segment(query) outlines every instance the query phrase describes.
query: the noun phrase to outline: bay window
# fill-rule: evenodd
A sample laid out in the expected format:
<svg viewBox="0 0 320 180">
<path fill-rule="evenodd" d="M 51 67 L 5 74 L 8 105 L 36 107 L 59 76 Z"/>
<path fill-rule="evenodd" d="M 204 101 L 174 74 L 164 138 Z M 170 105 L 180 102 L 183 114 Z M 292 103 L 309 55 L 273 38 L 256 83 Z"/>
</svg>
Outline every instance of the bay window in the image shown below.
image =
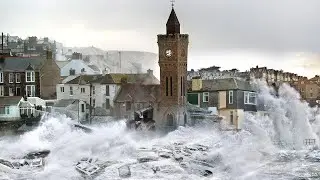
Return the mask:
<svg viewBox="0 0 320 180">
<path fill-rule="evenodd" d="M 26 96 L 29 97 L 35 97 L 35 86 L 33 85 L 26 85 Z"/>
<path fill-rule="evenodd" d="M 257 94 L 254 92 L 244 92 L 244 104 L 248 104 L 255 105 L 257 104 Z"/>
<path fill-rule="evenodd" d="M 35 82 L 35 72 L 33 71 L 26 71 L 26 82 Z"/>
</svg>

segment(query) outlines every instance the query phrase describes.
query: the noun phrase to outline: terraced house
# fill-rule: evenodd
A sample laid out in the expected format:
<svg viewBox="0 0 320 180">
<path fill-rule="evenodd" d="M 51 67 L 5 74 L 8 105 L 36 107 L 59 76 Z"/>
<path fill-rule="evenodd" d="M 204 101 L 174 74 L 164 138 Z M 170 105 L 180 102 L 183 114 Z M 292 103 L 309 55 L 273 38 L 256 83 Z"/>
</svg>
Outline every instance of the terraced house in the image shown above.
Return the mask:
<svg viewBox="0 0 320 180">
<path fill-rule="evenodd" d="M 222 79 L 208 80 L 203 80 L 199 77 L 200 78 L 193 78 L 192 81 L 188 81 L 188 102 L 199 107 L 207 109 L 215 109 L 219 115 L 224 117 L 227 122 L 232 126 L 237 129 L 241 129 L 244 118 L 244 112 L 257 112 L 257 94 L 252 86 L 249 81 L 240 80 L 235 78 Z"/>
<path fill-rule="evenodd" d="M 159 80 L 154 76 L 152 70 L 148 70 L 148 72 L 143 74 L 115 74 L 93 75 L 85 75 L 71 76 L 65 79 L 63 83 L 58 84 L 56 88 L 58 100 L 65 99 L 78 99 L 82 100 L 91 105 L 93 110 L 92 115 L 111 115 L 114 104 L 113 100 L 121 86 L 124 84 L 132 84 L 136 83 L 141 84 L 160 84 Z"/>
<path fill-rule="evenodd" d="M 60 80 L 60 70 L 53 59 L 51 51 L 47 51 L 47 58 L 37 57 L 32 58 L 14 57 L 11 56 L 7 57 L 1 57 L 0 62 L 0 96 L 19 96 L 36 97 L 40 97 L 44 99 L 48 99 L 55 98 L 56 94 L 55 89 L 56 84 L 58 84 Z"/>
</svg>

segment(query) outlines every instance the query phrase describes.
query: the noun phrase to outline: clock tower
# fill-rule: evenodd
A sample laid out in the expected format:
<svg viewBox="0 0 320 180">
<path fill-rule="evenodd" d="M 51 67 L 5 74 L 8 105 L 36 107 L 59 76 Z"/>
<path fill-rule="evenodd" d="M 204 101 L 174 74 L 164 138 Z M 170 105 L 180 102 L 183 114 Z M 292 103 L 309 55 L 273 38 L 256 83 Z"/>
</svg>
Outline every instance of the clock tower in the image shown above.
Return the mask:
<svg viewBox="0 0 320 180">
<path fill-rule="evenodd" d="M 173 6 L 166 25 L 166 34 L 162 34 L 158 35 L 159 58 L 160 74 L 160 93 L 161 95 L 159 105 L 159 110 L 162 115 L 161 121 L 160 123 L 164 126 L 171 127 L 176 127 L 180 125 L 185 125 L 187 122 L 187 112 L 186 108 L 187 98 L 186 99 L 187 91 L 186 83 L 187 81 L 187 67 L 188 47 L 189 39 L 188 34 L 180 34 L 180 24 L 174 9 Z"/>
</svg>

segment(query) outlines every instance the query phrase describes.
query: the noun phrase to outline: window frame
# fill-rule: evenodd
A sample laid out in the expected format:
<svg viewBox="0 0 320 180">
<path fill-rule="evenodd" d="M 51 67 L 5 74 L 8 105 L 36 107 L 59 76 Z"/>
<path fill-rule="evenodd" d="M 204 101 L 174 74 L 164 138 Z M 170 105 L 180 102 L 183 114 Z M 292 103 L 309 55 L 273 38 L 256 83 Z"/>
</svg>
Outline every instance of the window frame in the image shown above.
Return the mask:
<svg viewBox="0 0 320 180">
<path fill-rule="evenodd" d="M 0 71 L 0 83 L 3 83 L 3 78 L 4 80 L 3 75 L 3 71 Z"/>
<path fill-rule="evenodd" d="M 9 73 L 9 77 L 7 78 L 9 78 L 9 82 L 10 84 L 14 83 L 15 80 L 14 73 Z"/>
<path fill-rule="evenodd" d="M 16 73 L 15 75 L 15 79 L 16 83 L 21 83 L 21 74 L 20 73 Z M 19 77 L 20 78 L 18 78 L 18 77 Z M 19 82 L 18 80 L 19 79 Z"/>
<path fill-rule="evenodd" d="M 234 94 L 232 90 L 228 92 L 228 102 L 229 104 L 233 104 L 234 102 Z M 230 98 L 231 97 L 233 98 Z"/>
<path fill-rule="evenodd" d="M 4 95 L 4 86 L 2 84 L 0 87 L 0 97 L 3 97 Z"/>
<path fill-rule="evenodd" d="M 26 85 L 25 88 L 25 94 L 27 97 L 35 97 L 35 85 Z M 28 96 L 28 87 L 32 88 L 30 89 L 31 93 L 31 94 L 32 95 Z"/>
<path fill-rule="evenodd" d="M 64 90 L 64 86 L 60 86 L 60 92 L 64 93 L 65 91 Z"/>
<path fill-rule="evenodd" d="M 202 99 L 203 97 L 202 101 L 205 102 L 209 102 L 209 92 L 203 92 L 202 97 L 203 95 Z M 206 98 L 207 96 L 207 100 Z"/>
<path fill-rule="evenodd" d="M 73 91 L 73 87 L 71 85 L 69 88 L 69 92 L 70 96 L 73 96 L 74 95 Z"/>
<path fill-rule="evenodd" d="M 85 93 L 85 87 L 81 87 L 80 90 L 81 93 Z"/>
<path fill-rule="evenodd" d="M 26 75 L 25 78 L 26 82 L 35 82 L 35 71 L 26 71 Z M 28 73 L 30 73 L 30 80 L 28 80 Z"/>
<path fill-rule="evenodd" d="M 256 92 L 244 91 L 244 104 L 247 105 L 257 105 L 257 93 Z M 251 95 L 254 94 L 255 100 L 255 102 L 251 103 L 250 100 L 250 95 Z"/>
</svg>

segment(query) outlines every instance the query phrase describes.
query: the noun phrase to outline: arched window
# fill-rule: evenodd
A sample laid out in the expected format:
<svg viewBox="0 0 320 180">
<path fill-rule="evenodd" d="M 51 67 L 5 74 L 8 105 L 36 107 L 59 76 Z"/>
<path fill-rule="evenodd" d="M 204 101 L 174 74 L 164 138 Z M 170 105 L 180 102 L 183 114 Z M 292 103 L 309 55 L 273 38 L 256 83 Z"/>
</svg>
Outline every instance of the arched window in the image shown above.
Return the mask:
<svg viewBox="0 0 320 180">
<path fill-rule="evenodd" d="M 167 126 L 174 126 L 174 118 L 172 114 L 168 114 L 167 117 Z"/>
</svg>

